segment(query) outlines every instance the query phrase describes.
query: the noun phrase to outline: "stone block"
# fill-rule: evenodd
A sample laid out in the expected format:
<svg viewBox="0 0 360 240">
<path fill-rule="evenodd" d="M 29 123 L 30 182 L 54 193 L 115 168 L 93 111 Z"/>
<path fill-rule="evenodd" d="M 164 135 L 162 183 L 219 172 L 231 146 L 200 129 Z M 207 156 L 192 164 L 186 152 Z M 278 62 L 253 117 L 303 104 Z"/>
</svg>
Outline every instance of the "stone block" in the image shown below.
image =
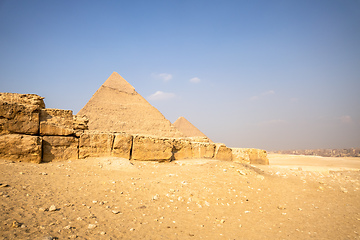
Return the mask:
<svg viewBox="0 0 360 240">
<path fill-rule="evenodd" d="M 173 155 L 173 160 L 190 159 L 193 157 L 192 148 L 192 146 L 190 140 L 181 138 L 177 138 L 179 139 L 173 139 L 173 151 L 172 149 Z"/>
<path fill-rule="evenodd" d="M 250 164 L 250 160 L 248 150 L 244 148 L 232 148 L 232 158 L 234 162 L 236 162 Z"/>
<path fill-rule="evenodd" d="M 42 158 L 42 141 L 41 137 L 37 136 L 24 135 L 18 134 L 9 134 L 7 135 L 0 135 L 0 158 L 8 159 L 23 162 L 27 162 L 40 163 Z"/>
<path fill-rule="evenodd" d="M 74 115 L 73 116 L 73 129 L 76 130 L 88 130 L 88 124 L 89 120 L 86 116 Z"/>
<path fill-rule="evenodd" d="M 213 158 L 215 153 L 215 144 L 210 143 L 198 142 L 193 142 L 191 143 L 192 151 L 192 158 L 196 159 L 197 158 Z"/>
<path fill-rule="evenodd" d="M 61 136 L 67 136 L 72 135 L 74 134 L 73 125 L 73 114 L 71 110 L 53 109 L 42 109 L 40 112 L 40 135 Z"/>
<path fill-rule="evenodd" d="M 129 134 L 123 133 L 116 133 L 114 136 L 114 141 L 112 151 L 112 156 L 123 158 L 130 159 L 131 156 L 130 155 L 132 147 L 133 140 L 133 136 Z"/>
<path fill-rule="evenodd" d="M 111 155 L 111 153 L 114 140 L 114 134 L 112 133 L 107 133 L 97 132 L 87 131 L 80 135 L 79 148 L 79 158 L 94 157 L 112 156 Z"/>
<path fill-rule="evenodd" d="M 269 165 L 269 161 L 267 156 L 267 152 L 265 150 L 252 148 L 232 148 L 233 161 L 242 163 L 255 164 Z"/>
<path fill-rule="evenodd" d="M 5 93 L 0 93 L 0 134 L 5 134 L 14 133 L 36 135 L 39 133 L 39 115 L 40 109 L 45 107 L 42 97 L 34 94 L 27 94 Z"/>
<path fill-rule="evenodd" d="M 252 164 L 256 164 L 269 165 L 269 159 L 267 157 L 267 152 L 265 150 L 259 149 L 251 148 L 247 151 L 249 151 L 249 155 L 250 163 Z"/>
<path fill-rule="evenodd" d="M 63 161 L 73 159 L 78 159 L 78 149 L 79 141 L 77 138 L 69 136 L 70 137 L 64 136 L 44 136 L 43 139 L 43 155 L 42 162 L 50 162 Z"/>
<path fill-rule="evenodd" d="M 215 152 L 214 159 L 228 161 L 232 161 L 232 153 L 231 148 L 226 147 L 226 145 L 221 143 L 216 143 L 216 148 Z"/>
<path fill-rule="evenodd" d="M 153 161 L 168 161 L 172 160 L 172 154 L 173 144 L 171 139 L 166 139 L 158 138 L 147 136 L 141 136 L 137 135 L 133 137 L 132 160 Z"/>
</svg>

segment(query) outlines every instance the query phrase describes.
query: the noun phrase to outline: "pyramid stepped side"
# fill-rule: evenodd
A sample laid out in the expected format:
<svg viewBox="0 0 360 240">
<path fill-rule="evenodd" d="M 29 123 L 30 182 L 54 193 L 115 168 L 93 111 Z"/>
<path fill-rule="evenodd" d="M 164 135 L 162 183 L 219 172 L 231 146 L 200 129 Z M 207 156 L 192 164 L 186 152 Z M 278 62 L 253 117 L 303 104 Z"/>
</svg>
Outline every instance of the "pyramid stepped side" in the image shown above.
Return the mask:
<svg viewBox="0 0 360 240">
<path fill-rule="evenodd" d="M 172 125 L 170 121 L 165 118 L 158 110 L 149 103 L 139 94 L 135 90 L 126 80 L 121 77 L 118 73 L 114 72 L 96 92 L 85 106 L 81 109 L 77 115 L 86 115 L 89 120 L 89 130 L 121 132 L 125 132 L 131 134 L 135 134 L 150 135 L 164 137 L 183 137 L 183 134 Z"/>
<path fill-rule="evenodd" d="M 212 142 L 208 137 L 192 124 L 186 119 L 184 117 L 180 117 L 172 124 L 186 137 L 204 137 L 210 140 L 210 142 Z"/>
</svg>

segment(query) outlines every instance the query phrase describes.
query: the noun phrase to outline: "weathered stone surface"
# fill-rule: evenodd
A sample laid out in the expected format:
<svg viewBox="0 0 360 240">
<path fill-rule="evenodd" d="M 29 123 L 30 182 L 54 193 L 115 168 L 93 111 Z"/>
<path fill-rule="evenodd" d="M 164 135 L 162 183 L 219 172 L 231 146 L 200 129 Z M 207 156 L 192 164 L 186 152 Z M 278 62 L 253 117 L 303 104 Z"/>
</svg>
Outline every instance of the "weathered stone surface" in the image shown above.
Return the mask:
<svg viewBox="0 0 360 240">
<path fill-rule="evenodd" d="M 73 114 L 71 110 L 51 109 L 42 109 L 40 112 L 40 135 L 63 136 L 68 136 L 74 134 L 73 125 Z"/>
<path fill-rule="evenodd" d="M 179 139 L 174 139 L 173 142 L 173 151 L 172 149 L 173 155 L 173 160 L 190 159 L 191 159 L 193 155 L 192 152 L 192 147 L 191 143 L 189 139 L 185 139 L 181 138 Z"/>
<path fill-rule="evenodd" d="M 69 136 L 44 136 L 43 139 L 43 157 L 42 161 L 45 162 L 49 162 L 62 161 L 72 159 L 78 159 L 78 149 L 79 141 L 77 138 Z"/>
<path fill-rule="evenodd" d="M 0 135 L 0 157 L 3 158 L 10 159 L 16 161 L 20 161 L 37 163 L 41 163 L 42 151 L 42 141 L 41 137 L 37 136 L 24 135 L 18 134 L 9 134 L 7 135 Z"/>
<path fill-rule="evenodd" d="M 130 159 L 130 155 L 132 147 L 133 137 L 132 135 L 124 133 L 116 133 L 114 137 L 114 142 L 112 152 L 112 156 L 119 157 L 123 158 Z"/>
<path fill-rule="evenodd" d="M 250 160 L 249 155 L 247 149 L 243 148 L 232 148 L 232 158 L 234 162 L 245 163 L 250 164 Z"/>
<path fill-rule="evenodd" d="M 0 93 L 0 134 L 18 133 L 23 134 L 28 134 L 35 135 L 39 133 L 39 115 L 40 109 L 45 107 L 42 97 L 34 94 L 28 94 L 6 93 Z"/>
<path fill-rule="evenodd" d="M 213 158 L 215 153 L 215 144 L 210 143 L 198 142 L 193 142 L 191 143 L 192 149 L 192 158 L 196 159 L 197 158 Z"/>
<path fill-rule="evenodd" d="M 231 148 L 226 147 L 226 145 L 221 143 L 216 143 L 216 148 L 214 158 L 218 160 L 231 161 L 232 159 L 232 153 Z"/>
<path fill-rule="evenodd" d="M 73 116 L 73 129 L 76 130 L 88 130 L 88 123 L 89 121 L 87 117 L 86 116 L 74 115 Z"/>
<path fill-rule="evenodd" d="M 267 153 L 265 150 L 252 148 L 232 148 L 233 161 L 237 162 L 254 164 L 258 164 L 269 165 L 269 161 L 267 157 Z"/>
<path fill-rule="evenodd" d="M 35 94 L 28 94 L 10 93 L 0 93 L 0 101 L 5 102 L 22 104 L 23 105 L 31 105 L 39 107 L 37 108 L 39 109 L 43 109 L 45 108 L 45 104 L 43 100 L 44 98 Z"/>
<path fill-rule="evenodd" d="M 172 151 L 173 145 L 171 139 L 166 139 L 158 138 L 147 136 L 142 136 L 136 135 L 133 140 L 132 157 L 133 160 L 138 160 L 149 161 L 153 160 L 158 161 L 168 161 L 172 160 Z"/>
<path fill-rule="evenodd" d="M 93 157 L 110 156 L 111 156 L 111 152 L 113 144 L 114 138 L 114 134 L 112 133 L 105 133 L 99 132 L 87 131 L 80 135 L 79 150 L 79 158 Z"/>
</svg>

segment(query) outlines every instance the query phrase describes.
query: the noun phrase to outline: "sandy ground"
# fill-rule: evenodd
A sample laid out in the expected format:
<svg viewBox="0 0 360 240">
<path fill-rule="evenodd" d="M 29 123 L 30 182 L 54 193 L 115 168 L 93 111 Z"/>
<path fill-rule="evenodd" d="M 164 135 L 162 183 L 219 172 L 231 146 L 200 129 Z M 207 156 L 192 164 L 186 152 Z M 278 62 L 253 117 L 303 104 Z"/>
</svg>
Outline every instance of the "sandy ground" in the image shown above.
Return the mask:
<svg viewBox="0 0 360 240">
<path fill-rule="evenodd" d="M 269 155 L 271 166 L 255 166 L 211 160 L 186 160 L 167 163 L 129 161 L 116 158 L 94 158 L 83 160 L 41 164 L 17 163 L 0 159 L 0 239 L 177 239 L 360 239 L 360 159 L 339 159 L 284 155 Z"/>
</svg>

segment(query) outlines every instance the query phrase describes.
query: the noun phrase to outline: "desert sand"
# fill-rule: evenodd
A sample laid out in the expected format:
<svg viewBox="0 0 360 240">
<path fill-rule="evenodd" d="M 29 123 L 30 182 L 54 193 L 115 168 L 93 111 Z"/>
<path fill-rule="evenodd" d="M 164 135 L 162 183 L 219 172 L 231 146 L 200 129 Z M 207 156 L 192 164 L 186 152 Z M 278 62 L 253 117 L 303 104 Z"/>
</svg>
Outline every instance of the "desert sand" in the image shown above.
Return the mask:
<svg viewBox="0 0 360 240">
<path fill-rule="evenodd" d="M 183 160 L 163 163 L 153 162 L 131 161 L 118 158 L 90 158 L 82 160 L 36 164 L 0 160 L 0 239 L 177 239 L 360 239 L 360 159 L 327 158 L 269 154 L 270 166 L 240 164 L 235 162 L 200 159 L 194 160 Z"/>
</svg>

